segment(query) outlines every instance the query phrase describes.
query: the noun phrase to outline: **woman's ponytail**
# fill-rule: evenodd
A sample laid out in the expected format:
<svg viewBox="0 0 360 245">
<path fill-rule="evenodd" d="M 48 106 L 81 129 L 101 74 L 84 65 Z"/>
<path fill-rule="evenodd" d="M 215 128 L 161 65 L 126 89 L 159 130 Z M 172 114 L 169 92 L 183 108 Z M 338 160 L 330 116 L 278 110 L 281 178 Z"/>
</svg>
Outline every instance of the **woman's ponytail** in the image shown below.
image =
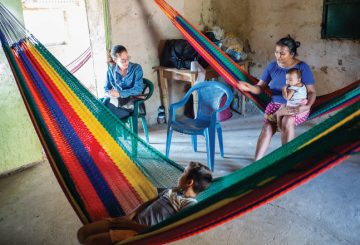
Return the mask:
<svg viewBox="0 0 360 245">
<path fill-rule="evenodd" d="M 288 36 L 280 39 L 276 44 L 276 45 L 284 47 L 288 47 L 290 52 L 295 56 L 297 56 L 298 55 L 297 50 L 298 46 L 299 48 L 301 44 L 299 41 L 295 41 L 289 34 Z"/>
</svg>

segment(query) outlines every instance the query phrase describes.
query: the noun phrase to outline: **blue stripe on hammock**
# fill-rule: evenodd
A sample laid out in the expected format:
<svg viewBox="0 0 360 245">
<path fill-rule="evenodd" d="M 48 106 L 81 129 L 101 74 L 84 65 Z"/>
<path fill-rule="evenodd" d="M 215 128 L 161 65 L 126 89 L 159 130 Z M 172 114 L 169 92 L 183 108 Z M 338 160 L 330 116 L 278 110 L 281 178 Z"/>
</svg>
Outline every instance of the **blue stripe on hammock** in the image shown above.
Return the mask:
<svg viewBox="0 0 360 245">
<path fill-rule="evenodd" d="M 44 84 L 44 83 L 28 59 L 23 51 L 19 51 L 20 57 L 22 58 L 23 62 L 32 78 L 37 89 L 43 98 L 48 108 L 51 112 L 61 130 L 62 133 L 71 147 L 73 151 L 94 187 L 95 190 L 108 212 L 112 216 L 121 216 L 125 214 L 116 198 L 110 189 L 95 163 L 87 151 L 85 147 L 67 119 L 57 104 Z"/>
<path fill-rule="evenodd" d="M 349 93 L 357 93 L 357 95 L 353 96 L 348 99 L 343 101 L 339 104 L 329 109 L 329 106 L 323 106 L 327 104 L 327 102 L 325 102 L 315 107 L 315 111 L 311 113 L 308 119 L 309 120 L 323 115 L 328 113 L 328 111 L 335 111 L 341 109 L 343 105 L 344 104 L 348 103 L 348 102 L 357 98 L 360 96 L 360 93 L 356 91 L 360 91 L 360 90 L 359 86 L 358 88 L 354 88 L 354 89 L 340 96 L 343 96 Z M 317 109 L 318 108 L 320 109 Z"/>
</svg>

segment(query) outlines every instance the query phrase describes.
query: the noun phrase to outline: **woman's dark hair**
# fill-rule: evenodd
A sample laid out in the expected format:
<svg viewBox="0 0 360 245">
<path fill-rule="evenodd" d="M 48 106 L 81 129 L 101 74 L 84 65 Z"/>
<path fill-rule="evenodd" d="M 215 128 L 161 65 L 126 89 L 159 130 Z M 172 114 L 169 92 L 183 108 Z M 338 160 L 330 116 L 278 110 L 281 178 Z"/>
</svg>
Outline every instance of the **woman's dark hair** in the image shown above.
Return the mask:
<svg viewBox="0 0 360 245">
<path fill-rule="evenodd" d="M 115 62 L 114 60 L 116 59 L 116 55 L 121 53 L 123 52 L 127 52 L 127 50 L 124 46 L 120 45 L 114 45 L 109 52 L 108 59 L 108 64 L 114 64 Z"/>
<path fill-rule="evenodd" d="M 212 173 L 210 169 L 206 166 L 198 162 L 193 162 L 192 160 L 189 164 L 188 171 L 187 179 L 192 179 L 194 182 L 193 189 L 195 193 L 199 193 L 207 188 L 211 183 L 213 178 L 212 177 Z"/>
<path fill-rule="evenodd" d="M 276 45 L 284 47 L 288 47 L 290 51 L 290 53 L 296 56 L 298 55 L 297 50 L 298 47 L 300 47 L 301 43 L 297 41 L 295 41 L 289 34 L 287 37 L 281 38 L 278 42 L 277 40 Z"/>
</svg>

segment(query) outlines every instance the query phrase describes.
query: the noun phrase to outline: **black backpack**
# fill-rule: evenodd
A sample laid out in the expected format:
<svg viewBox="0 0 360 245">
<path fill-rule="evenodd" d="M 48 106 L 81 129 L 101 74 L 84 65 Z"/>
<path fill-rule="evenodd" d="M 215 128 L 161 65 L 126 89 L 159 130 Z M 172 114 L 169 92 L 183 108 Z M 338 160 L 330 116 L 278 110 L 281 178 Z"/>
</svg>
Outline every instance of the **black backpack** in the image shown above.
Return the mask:
<svg viewBox="0 0 360 245">
<path fill-rule="evenodd" d="M 190 65 L 192 61 L 197 60 L 203 67 L 207 67 L 208 65 L 205 60 L 204 61 L 192 46 L 191 46 L 187 40 L 181 39 L 173 39 L 171 40 L 166 40 L 160 61 L 160 65 L 166 67 L 181 69 L 190 69 Z"/>
</svg>

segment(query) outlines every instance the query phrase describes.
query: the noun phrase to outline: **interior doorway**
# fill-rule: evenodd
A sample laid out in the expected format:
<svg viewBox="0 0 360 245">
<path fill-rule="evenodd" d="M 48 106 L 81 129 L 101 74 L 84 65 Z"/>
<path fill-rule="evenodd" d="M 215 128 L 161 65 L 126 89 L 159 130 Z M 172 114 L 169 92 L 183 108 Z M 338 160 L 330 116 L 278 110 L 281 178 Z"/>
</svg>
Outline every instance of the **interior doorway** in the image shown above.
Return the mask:
<svg viewBox="0 0 360 245">
<path fill-rule="evenodd" d="M 91 51 L 88 23 L 86 11 L 85 0 L 23 0 L 22 3 L 24 17 L 25 27 L 76 77 L 92 94 L 97 95 L 96 82 Z"/>
</svg>

